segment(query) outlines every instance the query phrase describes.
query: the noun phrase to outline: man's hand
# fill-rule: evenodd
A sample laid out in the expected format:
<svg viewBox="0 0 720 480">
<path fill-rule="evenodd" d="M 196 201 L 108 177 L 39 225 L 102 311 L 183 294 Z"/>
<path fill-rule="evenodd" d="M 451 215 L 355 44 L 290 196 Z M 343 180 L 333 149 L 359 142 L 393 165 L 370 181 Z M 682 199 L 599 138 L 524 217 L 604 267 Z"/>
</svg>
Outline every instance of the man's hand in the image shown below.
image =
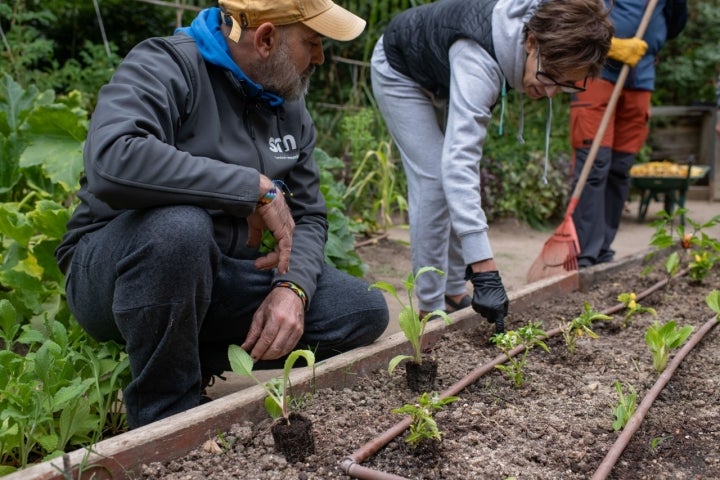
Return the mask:
<svg viewBox="0 0 720 480">
<path fill-rule="evenodd" d="M 626 64 L 632 67 L 634 67 L 646 53 L 648 46 L 644 40 L 635 37 L 623 39 L 612 37 L 610 50 L 608 53 L 608 57 Z"/>
<path fill-rule="evenodd" d="M 240 347 L 248 351 L 254 360 L 272 360 L 277 359 L 291 352 L 296 346 L 304 331 L 304 308 L 302 300 L 290 288 L 273 288 L 254 315 L 246 340 Z"/>
<path fill-rule="evenodd" d="M 262 234 L 265 229 L 270 231 L 276 241 L 274 250 L 266 255 L 255 259 L 255 267 L 261 270 L 267 270 L 277 267 L 279 273 L 283 274 L 288 272 L 292 243 L 292 238 L 295 226 L 290 210 L 286 203 L 281 191 L 276 196 L 270 203 L 258 207 L 247 219 L 249 229 L 247 246 L 256 248 L 262 240 Z"/>
</svg>

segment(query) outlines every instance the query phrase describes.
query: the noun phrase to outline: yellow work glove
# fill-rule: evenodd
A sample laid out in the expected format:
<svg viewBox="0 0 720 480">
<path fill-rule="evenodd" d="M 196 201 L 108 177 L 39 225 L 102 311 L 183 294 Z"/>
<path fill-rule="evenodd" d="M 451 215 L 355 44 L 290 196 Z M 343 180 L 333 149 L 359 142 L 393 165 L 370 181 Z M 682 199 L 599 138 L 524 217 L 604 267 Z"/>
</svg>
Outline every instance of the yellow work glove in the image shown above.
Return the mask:
<svg viewBox="0 0 720 480">
<path fill-rule="evenodd" d="M 608 57 L 634 67 L 644 55 L 647 50 L 648 44 L 643 40 L 636 37 L 623 39 L 612 37 L 611 43 L 611 47 L 608 53 Z"/>
</svg>

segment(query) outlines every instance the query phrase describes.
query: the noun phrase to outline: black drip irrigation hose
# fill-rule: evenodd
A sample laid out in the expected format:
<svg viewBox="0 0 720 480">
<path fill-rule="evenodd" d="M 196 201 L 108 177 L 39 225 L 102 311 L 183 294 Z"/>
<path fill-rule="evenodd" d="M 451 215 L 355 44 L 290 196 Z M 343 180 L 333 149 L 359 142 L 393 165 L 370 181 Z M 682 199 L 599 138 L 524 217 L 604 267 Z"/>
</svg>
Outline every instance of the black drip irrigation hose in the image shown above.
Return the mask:
<svg viewBox="0 0 720 480">
<path fill-rule="evenodd" d="M 634 414 L 592 478 L 592 480 L 602 480 L 606 478 L 620 454 L 638 428 L 653 401 L 671 378 L 672 374 L 689 352 L 718 321 L 713 316 L 674 357 Z M 411 425 L 411 417 L 407 415 L 404 419 L 365 444 L 343 460 L 340 465 L 341 470 L 350 477 L 365 480 L 410 480 L 404 477 L 360 465 L 403 432 Z M 458 394 L 468 386 L 474 383 L 487 373 L 494 370 L 495 366 L 503 363 L 524 351 L 525 347 L 521 345 L 505 354 L 500 355 L 491 361 L 478 367 L 440 394 L 441 399 Z M 671 278 L 665 278 L 644 291 L 636 295 L 636 300 L 641 300 L 668 284 Z M 602 311 L 602 314 L 609 315 L 619 312 L 626 308 L 622 302 Z M 550 338 L 561 333 L 562 328 L 556 328 L 546 332 L 542 339 Z M 674 278 L 683 277 L 690 270 L 686 268 L 678 272 Z M 650 398 L 651 393 L 655 394 Z"/>
</svg>

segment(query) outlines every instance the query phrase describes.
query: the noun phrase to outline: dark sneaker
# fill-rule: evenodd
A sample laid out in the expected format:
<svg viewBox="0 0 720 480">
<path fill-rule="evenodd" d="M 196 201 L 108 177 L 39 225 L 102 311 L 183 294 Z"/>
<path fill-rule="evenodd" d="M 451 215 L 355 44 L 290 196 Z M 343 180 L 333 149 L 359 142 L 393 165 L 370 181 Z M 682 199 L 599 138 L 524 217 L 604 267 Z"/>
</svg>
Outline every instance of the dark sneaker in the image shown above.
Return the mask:
<svg viewBox="0 0 720 480">
<path fill-rule="evenodd" d="M 608 250 L 604 251 L 601 251 L 601 252 L 596 263 L 609 263 L 613 261 L 614 259 L 614 254 L 615 254 L 614 250 Z"/>
</svg>

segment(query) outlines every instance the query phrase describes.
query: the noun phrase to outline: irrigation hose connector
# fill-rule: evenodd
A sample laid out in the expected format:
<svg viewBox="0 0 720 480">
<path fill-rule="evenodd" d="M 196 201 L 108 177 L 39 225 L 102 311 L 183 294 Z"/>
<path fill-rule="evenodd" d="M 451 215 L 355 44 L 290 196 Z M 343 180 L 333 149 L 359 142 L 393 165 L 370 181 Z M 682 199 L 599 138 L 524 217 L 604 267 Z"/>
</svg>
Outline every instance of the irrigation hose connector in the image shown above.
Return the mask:
<svg viewBox="0 0 720 480">
<path fill-rule="evenodd" d="M 349 457 L 343 460 L 340 466 L 343 472 L 344 472 L 351 477 L 363 480 L 409 480 L 408 478 L 399 476 L 386 472 L 375 470 L 361 465 L 351 458 Z"/>
</svg>

